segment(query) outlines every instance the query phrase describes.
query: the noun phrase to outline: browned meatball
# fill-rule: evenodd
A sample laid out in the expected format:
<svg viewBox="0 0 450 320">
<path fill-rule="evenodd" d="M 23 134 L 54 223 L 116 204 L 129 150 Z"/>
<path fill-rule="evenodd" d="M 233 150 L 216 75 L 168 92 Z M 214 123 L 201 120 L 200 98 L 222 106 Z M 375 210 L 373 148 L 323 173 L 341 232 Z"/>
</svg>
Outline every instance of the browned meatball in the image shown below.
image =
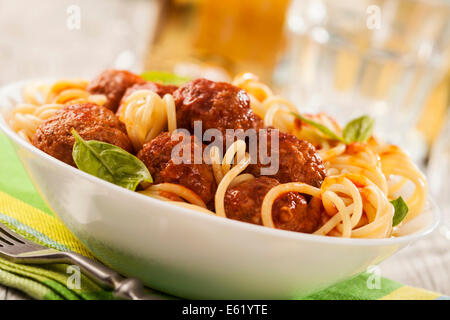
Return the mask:
<svg viewBox="0 0 450 320">
<path fill-rule="evenodd" d="M 262 203 L 266 194 L 274 187 L 280 184 L 276 179 L 265 177 L 259 177 L 245 182 L 228 189 L 225 195 L 225 209 L 227 217 L 233 219 L 255 224 L 262 225 L 261 210 Z M 272 209 L 272 217 L 276 228 L 298 232 L 311 233 L 318 229 L 321 219 L 321 210 L 315 206 L 309 206 L 304 197 L 298 193 L 290 192 L 277 198 L 274 203 Z"/>
<path fill-rule="evenodd" d="M 125 99 L 133 93 L 138 90 L 150 90 L 158 94 L 161 98 L 166 94 L 173 94 L 173 93 L 178 87 L 174 85 L 166 85 L 153 82 L 146 82 L 144 83 L 139 83 L 132 86 L 127 89 L 124 94 L 120 102 L 119 108 L 117 110 L 116 114 L 118 115 L 120 114 L 121 106 Z"/>
<path fill-rule="evenodd" d="M 199 164 L 194 163 L 194 152 L 200 150 L 202 155 L 204 147 L 194 136 L 184 139 L 180 136 L 179 140 L 172 141 L 170 133 L 166 132 L 159 135 L 148 143 L 144 144 L 143 148 L 139 151 L 137 156 L 148 168 L 154 180 L 154 183 L 173 183 L 182 185 L 190 189 L 200 196 L 206 204 L 211 204 L 217 187 L 211 166 L 206 163 L 206 159 Z M 177 163 L 176 159 L 172 159 L 172 149 L 180 143 L 189 144 L 190 155 L 185 156 L 183 152 L 185 148 L 180 147 L 179 157 L 190 159 L 190 163 Z"/>
<path fill-rule="evenodd" d="M 124 128 L 112 111 L 106 108 L 90 103 L 80 104 L 68 105 L 55 112 L 53 116 L 39 125 L 32 139 L 32 144 L 43 151 L 56 158 L 70 165 L 75 166 L 72 156 L 72 151 L 74 143 L 74 138 L 70 130 L 74 128 L 84 140 L 97 140 L 116 145 L 129 152 L 132 152 L 132 144 L 126 133 Z"/>
<path fill-rule="evenodd" d="M 128 88 L 123 96 L 122 101 L 125 99 L 134 92 L 138 90 L 150 90 L 156 93 L 161 97 L 162 97 L 166 94 L 173 94 L 176 89 L 177 91 L 178 87 L 174 85 L 166 85 L 154 82 L 144 82 L 146 83 L 142 83 L 136 84 Z"/>
<path fill-rule="evenodd" d="M 315 147 L 307 141 L 298 139 L 293 135 L 281 132 L 277 129 L 270 128 L 268 129 L 262 129 L 265 134 L 264 137 L 267 137 L 267 150 L 263 150 L 261 154 L 267 154 L 269 159 L 263 159 L 262 162 L 260 157 L 261 149 L 258 153 L 258 162 L 250 164 L 246 171 L 256 176 L 261 176 L 261 168 L 266 168 L 271 166 L 270 158 L 274 161 L 278 160 L 278 171 L 274 174 L 269 176 L 276 178 L 280 183 L 295 182 L 302 182 L 319 188 L 325 176 L 325 169 L 321 160 L 316 151 Z M 274 145 L 273 156 L 271 150 L 272 144 L 272 136 L 278 132 L 278 149 Z M 258 147 L 262 148 L 260 142 Z"/>
<path fill-rule="evenodd" d="M 194 127 L 194 121 L 202 121 L 202 127 L 203 131 L 214 128 L 220 130 L 225 137 L 225 129 L 258 129 L 263 127 L 263 122 L 258 116 L 254 114 L 250 107 L 250 101 L 249 97 L 245 91 L 228 83 L 222 82 L 216 82 L 205 79 L 197 79 L 184 84 L 173 93 L 177 110 L 177 123 L 178 127 L 185 128 L 192 131 Z"/>
<path fill-rule="evenodd" d="M 128 88 L 136 84 L 142 84 L 146 82 L 146 81 L 137 75 L 125 70 L 118 70 L 110 69 L 104 71 L 100 74 L 93 80 L 89 84 L 87 89 L 90 93 L 97 94 L 102 94 L 106 96 L 107 100 L 104 106 L 110 109 L 115 112 L 119 105 L 121 99 L 127 88 Z"/>
</svg>

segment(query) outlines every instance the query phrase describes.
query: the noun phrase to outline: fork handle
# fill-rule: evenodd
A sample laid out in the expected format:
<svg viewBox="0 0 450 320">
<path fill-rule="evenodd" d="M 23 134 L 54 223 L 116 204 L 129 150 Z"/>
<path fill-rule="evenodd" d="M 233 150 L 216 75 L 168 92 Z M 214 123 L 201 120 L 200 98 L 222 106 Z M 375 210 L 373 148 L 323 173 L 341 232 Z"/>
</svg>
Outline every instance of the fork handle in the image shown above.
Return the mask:
<svg viewBox="0 0 450 320">
<path fill-rule="evenodd" d="M 79 254 L 72 252 L 60 252 L 68 262 L 72 263 L 80 267 L 83 273 L 103 288 L 106 289 L 112 289 L 115 297 L 124 299 L 139 300 L 159 300 L 160 298 L 145 293 L 142 282 L 138 279 L 134 278 L 123 278 L 120 274 L 98 262 L 85 257 Z"/>
</svg>

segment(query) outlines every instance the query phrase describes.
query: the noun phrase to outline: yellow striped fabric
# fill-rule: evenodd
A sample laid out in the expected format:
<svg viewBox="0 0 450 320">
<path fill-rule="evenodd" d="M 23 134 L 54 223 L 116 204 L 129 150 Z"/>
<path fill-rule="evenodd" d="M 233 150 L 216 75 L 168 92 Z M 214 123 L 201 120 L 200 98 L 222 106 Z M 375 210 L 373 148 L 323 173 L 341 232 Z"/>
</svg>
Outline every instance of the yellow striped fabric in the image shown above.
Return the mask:
<svg viewBox="0 0 450 320">
<path fill-rule="evenodd" d="M 407 286 L 403 286 L 395 290 L 389 294 L 379 300 L 434 300 L 441 296 L 440 294 L 422 289 Z"/>
<path fill-rule="evenodd" d="M 5 193 L 0 191 L 0 213 L 12 218 L 24 225 L 30 227 L 37 232 L 46 236 L 57 243 L 67 247 L 69 250 L 77 252 L 90 258 L 94 257 L 90 251 L 72 234 L 68 228 L 64 226 L 60 220 L 13 197 Z M 23 235 L 24 237 L 29 238 L 31 235 L 20 228 L 11 226 L 15 231 Z M 46 244 L 41 241 L 41 244 L 47 245 Z"/>
</svg>

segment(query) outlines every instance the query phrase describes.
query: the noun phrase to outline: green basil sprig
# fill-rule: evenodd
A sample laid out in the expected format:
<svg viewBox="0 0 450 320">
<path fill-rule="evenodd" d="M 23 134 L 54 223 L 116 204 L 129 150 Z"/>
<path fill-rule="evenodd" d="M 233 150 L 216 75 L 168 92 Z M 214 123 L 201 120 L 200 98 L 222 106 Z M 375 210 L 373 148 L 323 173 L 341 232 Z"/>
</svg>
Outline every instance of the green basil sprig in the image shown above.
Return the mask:
<svg viewBox="0 0 450 320">
<path fill-rule="evenodd" d="M 330 138 L 334 140 L 338 140 L 344 142 L 345 142 L 345 140 L 330 129 L 324 125 L 321 124 L 309 119 L 304 117 L 299 114 L 292 112 L 293 115 L 302 121 L 314 127 L 323 133 Z"/>
<path fill-rule="evenodd" d="M 355 142 L 364 142 L 368 140 L 372 134 L 373 129 L 375 124 L 375 120 L 367 115 L 365 115 L 351 121 L 344 127 L 343 132 L 343 137 L 346 141 Z"/>
<path fill-rule="evenodd" d="M 75 163 L 80 170 L 117 185 L 128 189 L 134 191 L 140 183 L 145 182 L 152 183 L 153 180 L 145 164 L 136 157 L 119 147 L 111 144 L 95 140 L 85 141 L 73 128 L 71 132 L 75 139 L 75 143 L 73 149 L 72 155 Z"/>
<path fill-rule="evenodd" d="M 396 199 L 389 202 L 394 206 L 394 209 L 393 226 L 400 224 L 407 215 L 409 209 L 406 203 L 401 196 Z"/>
<path fill-rule="evenodd" d="M 304 117 L 299 114 L 294 112 L 290 113 L 302 121 L 312 126 L 317 129 L 331 139 L 340 141 L 347 144 L 354 142 L 366 142 L 370 137 L 374 128 L 375 123 L 374 119 L 366 115 L 360 117 L 352 120 L 344 127 L 343 132 L 343 136 L 340 136 L 336 133 L 324 125 Z"/>
<path fill-rule="evenodd" d="M 191 79 L 189 78 L 184 76 L 180 76 L 169 72 L 159 71 L 146 71 L 140 75 L 144 80 L 154 82 L 160 83 L 168 85 L 181 85 L 189 81 Z"/>
</svg>

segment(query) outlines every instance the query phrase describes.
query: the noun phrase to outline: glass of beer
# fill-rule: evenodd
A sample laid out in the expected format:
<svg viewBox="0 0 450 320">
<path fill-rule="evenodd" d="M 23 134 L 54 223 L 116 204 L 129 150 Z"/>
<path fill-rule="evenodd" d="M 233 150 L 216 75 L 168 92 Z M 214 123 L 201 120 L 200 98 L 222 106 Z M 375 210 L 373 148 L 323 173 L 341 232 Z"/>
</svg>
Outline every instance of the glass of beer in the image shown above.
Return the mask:
<svg viewBox="0 0 450 320">
<path fill-rule="evenodd" d="M 283 31 L 285 14 L 290 0 L 229 0 L 225 1 L 207 0 L 172 0 L 163 2 L 159 21 L 146 63 L 146 69 L 171 70 L 182 74 L 199 72 L 212 78 L 226 79 L 240 72 L 249 71 L 256 74 L 265 81 L 270 81 L 275 64 L 283 42 Z"/>
</svg>

